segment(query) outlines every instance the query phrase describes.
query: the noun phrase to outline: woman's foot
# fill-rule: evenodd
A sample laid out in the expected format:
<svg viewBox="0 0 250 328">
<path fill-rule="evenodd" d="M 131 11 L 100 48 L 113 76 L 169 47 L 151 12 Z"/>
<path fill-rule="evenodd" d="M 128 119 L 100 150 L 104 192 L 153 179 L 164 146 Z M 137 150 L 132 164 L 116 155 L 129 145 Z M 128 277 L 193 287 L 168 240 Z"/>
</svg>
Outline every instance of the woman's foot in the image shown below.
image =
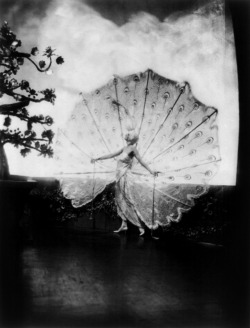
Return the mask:
<svg viewBox="0 0 250 328">
<path fill-rule="evenodd" d="M 160 238 L 158 236 L 154 235 L 152 229 L 151 231 L 151 235 L 152 239 L 159 240 Z"/>
<path fill-rule="evenodd" d="M 127 231 L 128 229 L 126 221 L 122 221 L 122 223 L 121 227 L 117 230 L 114 231 L 114 233 L 118 233 L 123 231 Z"/>
<path fill-rule="evenodd" d="M 141 236 L 145 234 L 145 229 L 141 227 L 139 227 L 139 230 L 140 234 L 139 235 Z"/>
</svg>

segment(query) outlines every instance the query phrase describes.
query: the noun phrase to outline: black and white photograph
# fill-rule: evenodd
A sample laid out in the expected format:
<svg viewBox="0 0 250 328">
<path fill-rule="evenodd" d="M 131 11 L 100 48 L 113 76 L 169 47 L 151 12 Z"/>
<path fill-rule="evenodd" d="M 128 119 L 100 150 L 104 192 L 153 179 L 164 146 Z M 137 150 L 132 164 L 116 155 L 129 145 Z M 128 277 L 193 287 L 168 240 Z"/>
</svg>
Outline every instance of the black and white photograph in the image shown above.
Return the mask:
<svg viewBox="0 0 250 328">
<path fill-rule="evenodd" d="M 244 0 L 0 0 L 0 326 L 4 328 L 69 327 L 180 328 L 246 328 L 250 327 L 249 276 L 249 222 L 249 115 L 250 1 Z"/>
</svg>

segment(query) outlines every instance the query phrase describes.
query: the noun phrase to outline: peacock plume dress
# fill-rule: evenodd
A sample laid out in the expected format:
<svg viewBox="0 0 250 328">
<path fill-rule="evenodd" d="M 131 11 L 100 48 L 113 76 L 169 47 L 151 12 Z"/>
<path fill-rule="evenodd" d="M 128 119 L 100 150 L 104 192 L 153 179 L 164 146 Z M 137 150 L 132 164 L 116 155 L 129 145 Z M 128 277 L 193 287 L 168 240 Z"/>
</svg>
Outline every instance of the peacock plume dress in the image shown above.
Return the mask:
<svg viewBox="0 0 250 328">
<path fill-rule="evenodd" d="M 211 180 L 218 172 L 221 159 L 219 150 L 218 129 L 216 122 L 218 110 L 202 103 L 193 96 L 188 82 L 180 83 L 168 79 L 155 73 L 151 69 L 144 72 L 123 77 L 116 76 L 104 86 L 87 94 L 81 94 L 81 99 L 72 112 L 64 128 L 59 130 L 55 149 L 55 156 L 58 166 L 58 175 L 61 189 L 65 197 L 71 200 L 73 207 L 80 207 L 90 202 L 105 189 L 108 184 L 116 181 L 116 202 L 118 215 L 139 227 L 142 221 L 149 229 L 155 229 L 159 226 L 167 226 L 173 222 L 179 221 L 183 213 L 187 212 L 195 203 L 195 199 L 207 192 Z M 153 176 L 138 162 L 136 158 L 123 151 L 120 156 L 91 164 L 91 158 L 97 158 L 117 151 L 125 146 L 124 135 L 131 129 L 135 129 L 139 137 L 136 147 L 143 160 L 154 170 L 160 172 L 157 177 Z"/>
</svg>

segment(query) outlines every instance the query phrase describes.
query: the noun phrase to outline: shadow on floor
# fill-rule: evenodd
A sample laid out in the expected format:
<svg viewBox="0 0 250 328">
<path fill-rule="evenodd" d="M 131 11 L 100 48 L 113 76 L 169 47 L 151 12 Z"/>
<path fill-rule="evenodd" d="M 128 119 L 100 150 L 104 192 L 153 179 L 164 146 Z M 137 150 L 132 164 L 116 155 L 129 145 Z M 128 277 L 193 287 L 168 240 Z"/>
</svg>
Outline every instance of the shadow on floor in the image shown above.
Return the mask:
<svg viewBox="0 0 250 328">
<path fill-rule="evenodd" d="M 164 239 L 154 240 L 148 234 L 143 238 L 133 233 L 119 235 L 112 233 L 95 232 L 67 233 L 63 231 L 53 239 L 48 233 L 48 240 L 30 245 L 13 246 L 2 261 L 4 265 L 1 270 L 2 292 L 2 320 L 4 326 L 29 327 L 183 327 L 241 327 L 239 308 L 239 299 L 236 290 L 229 249 L 208 244 L 198 244 Z M 234 305 L 236 298 L 238 305 Z"/>
</svg>

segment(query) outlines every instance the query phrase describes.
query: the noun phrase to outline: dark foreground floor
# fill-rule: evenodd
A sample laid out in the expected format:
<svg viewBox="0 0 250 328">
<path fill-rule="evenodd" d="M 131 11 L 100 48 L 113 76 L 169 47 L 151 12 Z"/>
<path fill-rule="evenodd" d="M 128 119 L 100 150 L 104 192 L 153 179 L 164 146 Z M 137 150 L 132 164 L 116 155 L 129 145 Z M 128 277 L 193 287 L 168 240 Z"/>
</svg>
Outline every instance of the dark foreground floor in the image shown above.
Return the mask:
<svg viewBox="0 0 250 328">
<path fill-rule="evenodd" d="M 9 271 L 9 277 L 5 277 L 5 285 L 3 289 L 4 308 L 3 313 L 4 326 L 14 325 L 20 327 L 96 327 L 219 327 L 240 327 L 235 320 L 235 313 L 239 300 L 233 290 L 228 254 L 226 248 L 207 245 L 152 240 L 148 237 L 140 238 L 136 235 L 124 235 L 120 236 L 106 233 L 90 232 L 65 236 L 59 241 L 21 247 L 16 255 L 14 269 L 15 275 Z M 10 253 L 10 259 L 6 259 L 6 263 L 14 263 Z"/>
</svg>

